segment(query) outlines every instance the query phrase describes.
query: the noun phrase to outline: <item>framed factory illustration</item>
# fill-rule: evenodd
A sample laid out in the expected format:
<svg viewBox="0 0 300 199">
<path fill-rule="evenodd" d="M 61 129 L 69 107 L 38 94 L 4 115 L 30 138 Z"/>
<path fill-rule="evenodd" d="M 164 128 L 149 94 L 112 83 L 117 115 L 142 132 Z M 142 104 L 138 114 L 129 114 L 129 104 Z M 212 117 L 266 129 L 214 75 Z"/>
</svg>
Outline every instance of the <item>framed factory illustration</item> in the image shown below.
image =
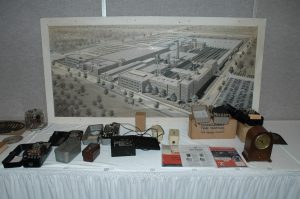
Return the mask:
<svg viewBox="0 0 300 199">
<path fill-rule="evenodd" d="M 195 104 L 218 105 L 228 103 L 239 108 L 254 108 L 258 111 L 266 19 L 175 17 L 104 17 L 102 18 L 51 18 L 41 19 L 42 37 L 46 92 L 48 118 L 49 122 L 66 118 L 88 118 L 133 117 L 137 111 L 146 112 L 148 117 L 187 117 L 191 111 L 191 106 Z"/>
</svg>

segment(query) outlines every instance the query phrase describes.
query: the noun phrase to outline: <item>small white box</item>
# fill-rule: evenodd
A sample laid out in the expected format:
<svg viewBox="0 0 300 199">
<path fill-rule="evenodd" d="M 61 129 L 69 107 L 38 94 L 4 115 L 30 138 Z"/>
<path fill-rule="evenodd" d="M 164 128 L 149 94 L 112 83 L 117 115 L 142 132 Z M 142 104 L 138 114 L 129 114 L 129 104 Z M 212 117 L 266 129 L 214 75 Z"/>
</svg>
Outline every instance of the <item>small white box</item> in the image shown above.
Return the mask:
<svg viewBox="0 0 300 199">
<path fill-rule="evenodd" d="M 170 129 L 169 132 L 169 144 L 172 145 L 179 145 L 179 129 Z"/>
</svg>

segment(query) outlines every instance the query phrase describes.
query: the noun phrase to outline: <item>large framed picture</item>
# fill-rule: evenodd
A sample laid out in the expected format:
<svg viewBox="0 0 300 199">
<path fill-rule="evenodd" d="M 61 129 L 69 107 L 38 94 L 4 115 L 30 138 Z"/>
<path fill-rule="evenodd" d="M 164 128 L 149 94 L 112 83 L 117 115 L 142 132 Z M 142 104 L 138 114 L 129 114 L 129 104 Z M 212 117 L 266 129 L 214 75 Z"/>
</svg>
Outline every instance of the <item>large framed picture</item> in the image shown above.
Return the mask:
<svg viewBox="0 0 300 199">
<path fill-rule="evenodd" d="M 218 106 L 227 103 L 239 108 L 250 108 L 259 109 L 259 101 L 266 20 L 253 18 L 211 18 L 189 17 L 100 17 L 96 18 L 49 18 L 41 19 L 41 25 L 48 120 L 52 122 L 70 121 L 79 122 L 95 120 L 109 121 L 112 117 L 125 118 L 133 118 L 136 112 L 147 112 L 147 117 L 164 118 L 187 118 L 191 111 L 191 106 L 195 104 L 202 104 Z"/>
</svg>

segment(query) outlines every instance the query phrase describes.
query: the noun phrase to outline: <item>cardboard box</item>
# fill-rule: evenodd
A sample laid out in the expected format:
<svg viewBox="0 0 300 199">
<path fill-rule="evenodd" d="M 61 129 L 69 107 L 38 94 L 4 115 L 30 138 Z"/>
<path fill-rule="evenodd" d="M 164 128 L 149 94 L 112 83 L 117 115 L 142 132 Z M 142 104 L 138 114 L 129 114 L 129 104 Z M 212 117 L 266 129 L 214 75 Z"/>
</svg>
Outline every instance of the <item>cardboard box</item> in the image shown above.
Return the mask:
<svg viewBox="0 0 300 199">
<path fill-rule="evenodd" d="M 237 125 L 237 135 L 241 142 L 245 142 L 246 137 L 247 133 L 248 132 L 250 128 L 254 127 L 252 126 L 250 126 L 246 124 L 244 124 L 240 122 L 238 122 Z"/>
<path fill-rule="evenodd" d="M 136 112 L 135 119 L 136 132 L 137 131 L 145 131 L 146 129 L 146 112 Z"/>
<path fill-rule="evenodd" d="M 191 139 L 230 139 L 235 138 L 237 127 L 237 120 L 236 120 L 232 118 L 229 119 L 229 123 L 225 125 L 217 124 L 212 123 L 214 122 L 206 123 L 197 123 L 194 118 L 193 115 L 189 115 L 189 130 L 188 134 Z"/>
</svg>

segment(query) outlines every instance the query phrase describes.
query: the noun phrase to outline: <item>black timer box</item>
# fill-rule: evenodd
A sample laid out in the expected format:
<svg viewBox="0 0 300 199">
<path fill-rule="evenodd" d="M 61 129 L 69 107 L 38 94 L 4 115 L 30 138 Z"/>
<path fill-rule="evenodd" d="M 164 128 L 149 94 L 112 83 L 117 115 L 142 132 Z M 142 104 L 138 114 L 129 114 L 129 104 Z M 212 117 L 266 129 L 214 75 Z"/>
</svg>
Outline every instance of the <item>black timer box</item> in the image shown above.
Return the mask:
<svg viewBox="0 0 300 199">
<path fill-rule="evenodd" d="M 136 155 L 136 151 L 134 141 L 134 136 L 113 136 L 111 139 L 111 155 L 112 157 L 125 156 L 134 156 Z"/>
</svg>

